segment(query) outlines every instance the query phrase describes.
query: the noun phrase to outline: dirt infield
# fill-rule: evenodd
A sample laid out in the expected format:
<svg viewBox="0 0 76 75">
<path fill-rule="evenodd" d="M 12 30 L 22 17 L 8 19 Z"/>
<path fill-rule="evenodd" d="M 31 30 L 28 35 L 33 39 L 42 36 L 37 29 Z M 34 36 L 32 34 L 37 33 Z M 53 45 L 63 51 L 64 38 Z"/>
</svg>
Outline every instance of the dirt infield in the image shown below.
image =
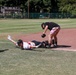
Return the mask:
<svg viewBox="0 0 76 75">
<path fill-rule="evenodd" d="M 64 50 L 62 49 L 66 50 L 70 50 L 69 51 L 73 50 L 76 51 L 76 29 L 61 29 L 58 35 L 58 46 L 59 44 L 58 48 L 54 48 L 58 50 Z M 47 36 L 45 38 L 41 38 L 41 36 L 42 32 L 34 34 L 22 35 L 22 34 L 17 37 L 18 38 L 20 38 L 24 40 L 25 41 L 37 40 L 40 41 L 47 40 L 48 38 L 48 33 L 47 31 Z"/>
</svg>

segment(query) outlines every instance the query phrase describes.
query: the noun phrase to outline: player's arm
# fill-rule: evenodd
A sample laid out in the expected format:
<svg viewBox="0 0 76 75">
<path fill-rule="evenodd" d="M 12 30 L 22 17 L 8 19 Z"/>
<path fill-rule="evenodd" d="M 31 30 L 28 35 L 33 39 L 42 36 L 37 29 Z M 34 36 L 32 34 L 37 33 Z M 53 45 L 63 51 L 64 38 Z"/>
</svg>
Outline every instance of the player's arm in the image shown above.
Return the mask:
<svg viewBox="0 0 76 75">
<path fill-rule="evenodd" d="M 13 40 L 9 40 L 16 45 L 17 46 L 18 46 L 17 42 Z"/>
<path fill-rule="evenodd" d="M 34 49 L 39 47 L 34 46 L 30 46 L 30 49 Z"/>
<path fill-rule="evenodd" d="M 16 45 L 17 43 L 17 42 L 13 40 L 9 40 Z"/>
<path fill-rule="evenodd" d="M 45 34 L 48 28 L 48 27 L 47 25 L 44 29 L 43 34 L 41 36 L 42 38 L 46 37 L 46 34 Z"/>
<path fill-rule="evenodd" d="M 9 34 L 7 38 L 9 39 L 7 40 L 9 40 L 17 46 L 18 46 L 16 41 L 13 40 Z"/>
<path fill-rule="evenodd" d="M 30 46 L 31 49 L 38 48 L 41 46 L 41 42 L 39 45 L 35 46 Z"/>
<path fill-rule="evenodd" d="M 31 46 L 30 44 L 30 49 L 38 48 L 35 46 Z"/>
<path fill-rule="evenodd" d="M 48 28 L 47 24 L 46 27 L 44 29 L 43 34 L 45 34 Z"/>
</svg>

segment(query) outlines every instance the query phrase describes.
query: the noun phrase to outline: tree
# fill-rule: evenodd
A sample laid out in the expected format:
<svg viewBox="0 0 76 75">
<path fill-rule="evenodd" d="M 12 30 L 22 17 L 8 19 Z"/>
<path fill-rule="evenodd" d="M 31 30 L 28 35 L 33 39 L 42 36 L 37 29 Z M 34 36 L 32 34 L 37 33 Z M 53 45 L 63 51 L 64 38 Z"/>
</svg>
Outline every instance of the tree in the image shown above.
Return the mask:
<svg viewBox="0 0 76 75">
<path fill-rule="evenodd" d="M 75 10 L 76 6 L 76 0 L 59 0 L 59 11 L 62 12 L 70 13 Z"/>
<path fill-rule="evenodd" d="M 29 0 L 29 6 L 30 12 L 31 12 L 35 13 L 33 12 L 39 13 L 42 9 L 42 12 L 47 12 L 51 13 L 51 12 L 55 13 L 59 12 L 66 13 L 70 13 L 75 14 L 76 12 L 76 0 Z M 21 8 L 27 12 L 28 12 L 28 0 L 0 0 L 0 6 L 13 6 L 16 7 L 14 6 L 19 7 Z"/>
<path fill-rule="evenodd" d="M 69 13 L 73 15 L 71 16 L 76 16 L 76 0 L 58 0 L 59 2 L 59 11 L 63 13 Z"/>
</svg>

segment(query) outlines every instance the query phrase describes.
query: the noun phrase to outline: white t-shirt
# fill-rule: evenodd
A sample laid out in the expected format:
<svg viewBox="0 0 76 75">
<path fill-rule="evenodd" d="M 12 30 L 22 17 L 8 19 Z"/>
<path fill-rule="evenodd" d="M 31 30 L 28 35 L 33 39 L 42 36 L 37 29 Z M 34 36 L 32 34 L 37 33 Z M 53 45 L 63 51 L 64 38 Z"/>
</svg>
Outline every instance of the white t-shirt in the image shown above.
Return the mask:
<svg viewBox="0 0 76 75">
<path fill-rule="evenodd" d="M 26 49 L 31 49 L 31 47 L 35 46 L 35 44 L 31 42 L 23 42 L 23 48 Z"/>
</svg>

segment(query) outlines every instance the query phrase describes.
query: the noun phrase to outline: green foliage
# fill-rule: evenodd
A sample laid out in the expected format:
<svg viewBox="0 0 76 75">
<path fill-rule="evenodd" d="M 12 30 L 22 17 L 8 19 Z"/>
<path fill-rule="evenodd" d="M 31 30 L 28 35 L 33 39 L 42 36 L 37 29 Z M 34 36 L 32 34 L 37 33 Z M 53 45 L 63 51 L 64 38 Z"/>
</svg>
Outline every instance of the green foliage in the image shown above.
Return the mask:
<svg viewBox="0 0 76 75">
<path fill-rule="evenodd" d="M 50 12 L 51 10 L 51 0 L 43 0 L 44 8 L 43 7 L 44 12 Z"/>
<path fill-rule="evenodd" d="M 56 13 L 57 12 L 65 13 L 63 12 L 67 13 L 71 13 L 71 14 L 76 16 L 75 12 L 76 14 L 76 0 L 5 0 L 0 0 L 0 6 L 5 6 L 3 5 L 8 6 L 18 6 L 22 8 L 24 13 L 24 11 L 28 12 L 28 1 L 29 1 L 29 8 L 30 12 L 34 12 L 32 13 L 36 12 L 39 13 L 42 9 L 42 12 L 50 12 L 48 13 L 52 12 Z"/>
<path fill-rule="evenodd" d="M 2 2 L 5 0 L 0 0 L 0 6 L 2 6 Z"/>
<path fill-rule="evenodd" d="M 59 11 L 65 13 L 63 12 L 68 13 L 70 13 L 74 16 L 76 16 L 76 12 L 75 14 L 76 10 L 76 0 L 59 0 L 60 4 L 59 2 Z"/>
</svg>

